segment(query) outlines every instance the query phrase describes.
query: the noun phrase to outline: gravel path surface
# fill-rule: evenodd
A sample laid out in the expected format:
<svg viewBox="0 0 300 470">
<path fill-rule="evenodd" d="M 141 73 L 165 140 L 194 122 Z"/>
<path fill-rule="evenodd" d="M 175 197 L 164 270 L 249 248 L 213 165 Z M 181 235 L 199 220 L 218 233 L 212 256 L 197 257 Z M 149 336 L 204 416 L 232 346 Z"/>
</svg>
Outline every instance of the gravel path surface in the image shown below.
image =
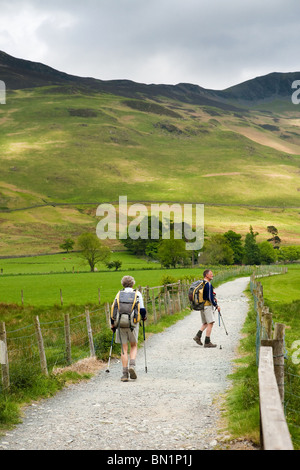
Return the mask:
<svg viewBox="0 0 300 470">
<path fill-rule="evenodd" d="M 121 382 L 121 363 L 117 361 L 111 364 L 110 374 L 103 370 L 96 374 L 90 381 L 69 386 L 54 397 L 29 406 L 26 410 L 23 422 L 0 440 L 0 449 L 15 450 L 81 450 L 89 449 L 130 450 L 211 449 L 217 444 L 219 411 L 217 406 L 213 404 L 214 398 L 226 390 L 230 384 L 227 375 L 231 373 L 242 326 L 246 317 L 248 306 L 244 293 L 250 278 L 240 278 L 224 284 L 216 289 L 218 301 L 228 333 L 216 322 L 213 328 L 211 340 L 219 346 L 212 349 L 197 345 L 192 339 L 201 325 L 199 312 L 195 312 L 163 332 L 147 339 L 146 345 L 148 373 L 145 373 L 143 347 L 139 349 L 136 368 L 138 376 L 137 381 Z"/>
</svg>

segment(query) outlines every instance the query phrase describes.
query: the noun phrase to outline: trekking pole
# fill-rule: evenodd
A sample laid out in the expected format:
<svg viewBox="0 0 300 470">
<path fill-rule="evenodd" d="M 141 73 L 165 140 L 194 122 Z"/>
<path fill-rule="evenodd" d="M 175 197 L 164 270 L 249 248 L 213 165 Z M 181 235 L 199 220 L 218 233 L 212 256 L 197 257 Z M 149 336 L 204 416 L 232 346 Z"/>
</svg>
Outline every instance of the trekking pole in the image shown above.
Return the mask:
<svg viewBox="0 0 300 470">
<path fill-rule="evenodd" d="M 147 365 L 146 352 L 145 337 L 145 324 L 143 319 L 143 333 L 144 343 L 144 347 L 145 363 L 145 371 L 147 374 Z"/>
<path fill-rule="evenodd" d="M 112 339 L 111 342 L 110 353 L 109 357 L 108 364 L 106 371 L 108 373 L 110 372 L 109 367 L 110 367 L 110 363 L 112 352 L 113 343 L 114 339 L 115 331 L 113 331 Z"/>
<path fill-rule="evenodd" d="M 218 312 L 219 314 L 219 318 L 221 318 L 222 322 L 223 325 L 227 336 L 228 334 L 224 321 L 220 311 Z"/>
</svg>

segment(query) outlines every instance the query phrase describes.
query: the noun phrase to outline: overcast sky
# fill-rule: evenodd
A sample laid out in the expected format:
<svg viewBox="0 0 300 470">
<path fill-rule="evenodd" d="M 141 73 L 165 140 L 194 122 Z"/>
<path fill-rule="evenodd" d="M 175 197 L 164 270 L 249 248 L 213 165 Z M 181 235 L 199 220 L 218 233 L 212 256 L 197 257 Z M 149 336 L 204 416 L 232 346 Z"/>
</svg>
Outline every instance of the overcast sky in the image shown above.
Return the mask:
<svg viewBox="0 0 300 470">
<path fill-rule="evenodd" d="M 173 84 L 184 82 L 220 90 L 252 78 L 272 72 L 291 72 L 300 71 L 299 57 L 300 41 L 300 0 L 0 0 L 0 50 L 19 58 L 41 62 L 61 71 L 80 76 L 88 76 L 104 80 L 119 79 L 129 79 L 137 82 Z"/>
</svg>

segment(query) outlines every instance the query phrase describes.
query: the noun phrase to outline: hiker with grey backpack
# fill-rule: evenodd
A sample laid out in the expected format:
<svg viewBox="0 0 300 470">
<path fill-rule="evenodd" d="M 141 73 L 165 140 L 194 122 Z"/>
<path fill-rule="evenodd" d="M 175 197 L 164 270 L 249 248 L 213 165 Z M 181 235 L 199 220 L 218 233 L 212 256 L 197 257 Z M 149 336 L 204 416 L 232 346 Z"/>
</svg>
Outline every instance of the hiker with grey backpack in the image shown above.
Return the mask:
<svg viewBox="0 0 300 470">
<path fill-rule="evenodd" d="M 200 312 L 202 322 L 202 326 L 193 339 L 199 345 L 203 345 L 202 340 L 202 335 L 205 331 L 206 334 L 204 344 L 204 348 L 215 348 L 217 345 L 211 342 L 210 338 L 213 326 L 215 322 L 215 309 L 217 309 L 220 315 L 220 308 L 217 303 L 211 282 L 213 278 L 213 274 L 211 270 L 208 269 L 203 272 L 203 280 L 196 281 L 190 286 L 189 293 L 189 298 L 191 305 L 191 309 L 195 310 Z"/>
<path fill-rule="evenodd" d="M 129 378 L 135 380 L 137 377 L 135 366 L 136 366 L 137 346 L 138 340 L 139 326 L 141 319 L 143 322 L 143 326 L 146 319 L 146 310 L 144 306 L 142 294 L 136 289 L 135 291 L 133 288 L 135 281 L 132 276 L 123 276 L 121 283 L 124 290 L 119 291 L 112 305 L 111 312 L 111 328 L 116 335 L 116 343 L 121 343 L 121 359 L 123 370 L 123 374 L 121 378 L 121 382 L 128 382 Z M 128 362 L 128 344 L 130 344 L 129 365 Z"/>
</svg>

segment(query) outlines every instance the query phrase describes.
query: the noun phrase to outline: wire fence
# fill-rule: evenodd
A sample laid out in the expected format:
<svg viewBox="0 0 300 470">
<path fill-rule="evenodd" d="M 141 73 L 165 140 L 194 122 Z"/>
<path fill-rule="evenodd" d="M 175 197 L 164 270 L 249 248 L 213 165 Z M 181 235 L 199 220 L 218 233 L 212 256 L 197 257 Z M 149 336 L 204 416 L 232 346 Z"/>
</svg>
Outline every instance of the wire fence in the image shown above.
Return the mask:
<svg viewBox="0 0 300 470">
<path fill-rule="evenodd" d="M 284 406 L 285 414 L 289 428 L 291 431 L 294 444 L 300 449 L 300 415 L 299 411 L 300 395 L 300 376 L 297 372 L 294 367 L 285 367 L 285 395 Z"/>
<path fill-rule="evenodd" d="M 35 376 L 41 373 L 48 375 L 49 370 L 51 371 L 56 367 L 63 367 L 88 356 L 90 352 L 87 322 L 90 321 L 95 340 L 103 327 L 103 318 L 105 314 L 102 308 L 96 311 L 83 313 L 69 319 L 67 314 L 60 320 L 45 322 L 40 322 L 37 316 L 34 323 L 23 328 L 7 332 L 3 323 L 0 329 L 0 342 L 6 346 L 1 348 L 4 352 L 1 357 L 2 371 L 2 382 L 0 385 L 0 392 L 12 391 L 28 386 Z M 71 334 L 67 336 L 67 327 Z M 69 345 L 72 345 L 72 354 Z"/>
<path fill-rule="evenodd" d="M 111 333 L 110 326 L 110 315 L 111 303 L 105 303 L 98 309 L 91 311 L 87 308 L 81 314 L 71 317 L 67 312 L 58 320 L 46 322 L 40 322 L 38 315 L 34 320 L 33 324 L 14 330 L 6 331 L 6 323 L 0 323 L 0 330 L 1 372 L 0 393 L 7 393 L 26 387 L 33 379 L 37 375 L 41 373 L 47 375 L 56 368 L 64 367 L 87 357 L 101 357 L 103 352 L 107 349 L 108 337 Z M 185 280 L 174 283 L 151 287 L 138 287 L 142 293 L 147 310 L 147 323 L 157 323 L 164 315 L 172 315 L 189 307 L 188 296 L 189 281 Z"/>
</svg>

